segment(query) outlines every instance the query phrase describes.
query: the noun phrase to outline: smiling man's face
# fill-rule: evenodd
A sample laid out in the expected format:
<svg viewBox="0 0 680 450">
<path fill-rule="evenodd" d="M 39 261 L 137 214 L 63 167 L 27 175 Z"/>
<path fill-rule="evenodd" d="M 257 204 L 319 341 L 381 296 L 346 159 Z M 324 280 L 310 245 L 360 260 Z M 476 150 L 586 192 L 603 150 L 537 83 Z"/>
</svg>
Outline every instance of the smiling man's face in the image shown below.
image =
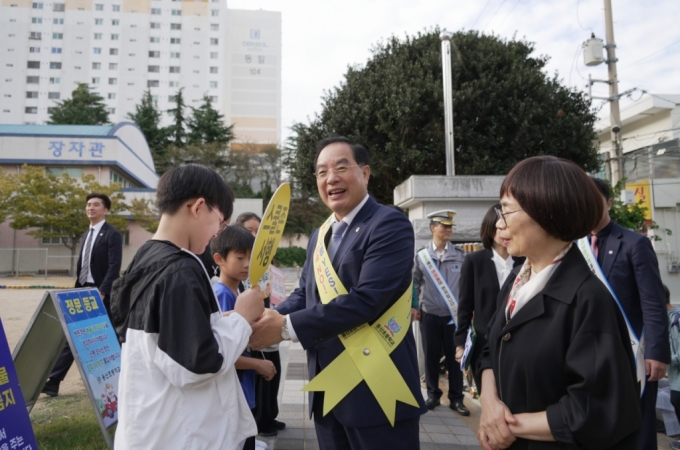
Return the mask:
<svg viewBox="0 0 680 450">
<path fill-rule="evenodd" d="M 352 211 L 367 195 L 367 186 L 370 175 L 370 168 L 366 166 L 359 166 L 355 160 L 352 148 L 346 143 L 337 142 L 328 145 L 321 151 L 317 160 L 316 171 L 323 170 L 329 171 L 327 178 L 322 180 L 317 177 L 317 185 L 321 199 L 335 214 L 339 221 Z M 349 169 L 342 174 L 336 173 L 334 169 L 344 166 Z"/>
</svg>

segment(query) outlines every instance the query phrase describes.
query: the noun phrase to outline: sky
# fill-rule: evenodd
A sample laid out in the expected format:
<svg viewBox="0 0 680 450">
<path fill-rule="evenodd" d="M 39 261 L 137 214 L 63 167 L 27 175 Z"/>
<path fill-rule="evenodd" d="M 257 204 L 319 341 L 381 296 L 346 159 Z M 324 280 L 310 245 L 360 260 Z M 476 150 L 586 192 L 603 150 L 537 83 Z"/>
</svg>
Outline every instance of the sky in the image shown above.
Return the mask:
<svg viewBox="0 0 680 450">
<path fill-rule="evenodd" d="M 282 16 L 282 136 L 285 141 L 290 135 L 290 126 L 296 122 L 306 123 L 320 112 L 323 92 L 340 85 L 348 66 L 363 65 L 370 58 L 373 45 L 393 35 L 402 37 L 438 27 L 452 32 L 472 29 L 509 39 L 515 36 L 535 43 L 535 55 L 548 55 L 550 59 L 545 70 L 550 75 L 557 73 L 563 84 L 587 91 L 586 82 L 589 73 L 594 79 L 607 79 L 606 64 L 593 67 L 584 66 L 581 44 L 593 34 L 605 40 L 604 0 L 453 0 L 449 1 L 419 0 L 226 0 L 229 9 L 242 9 L 280 11 Z M 612 2 L 620 93 L 632 88 L 642 89 L 654 94 L 680 94 L 680 0 L 617 0 Z M 608 96 L 608 85 L 594 84 L 593 96 Z M 641 92 L 637 91 L 621 101 L 622 106 L 640 98 Z M 609 105 L 603 105 L 599 115 L 606 118 L 609 113 Z M 600 107 L 602 102 L 594 99 L 593 106 Z"/>
</svg>

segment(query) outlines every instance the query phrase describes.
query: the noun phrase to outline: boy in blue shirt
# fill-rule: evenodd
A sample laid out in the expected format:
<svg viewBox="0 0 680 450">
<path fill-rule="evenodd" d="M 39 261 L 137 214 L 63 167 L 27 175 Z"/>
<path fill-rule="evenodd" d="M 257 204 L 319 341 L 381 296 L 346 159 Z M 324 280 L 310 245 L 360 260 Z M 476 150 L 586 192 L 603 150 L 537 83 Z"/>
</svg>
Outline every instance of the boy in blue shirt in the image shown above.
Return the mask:
<svg viewBox="0 0 680 450">
<path fill-rule="evenodd" d="M 233 310 L 239 291 L 240 283 L 248 278 L 251 252 L 255 239 L 248 230 L 240 226 L 229 226 L 212 239 L 210 246 L 214 260 L 220 269 L 219 281 L 213 284 L 213 288 L 221 308 L 224 312 Z M 271 380 L 277 372 L 272 361 L 251 357 L 251 353 L 247 349 L 236 361 L 235 366 L 240 372 L 241 385 L 251 411 L 255 408 L 255 381 L 256 373 L 261 375 L 267 380 Z M 244 450 L 255 449 L 255 436 L 246 440 Z"/>
</svg>

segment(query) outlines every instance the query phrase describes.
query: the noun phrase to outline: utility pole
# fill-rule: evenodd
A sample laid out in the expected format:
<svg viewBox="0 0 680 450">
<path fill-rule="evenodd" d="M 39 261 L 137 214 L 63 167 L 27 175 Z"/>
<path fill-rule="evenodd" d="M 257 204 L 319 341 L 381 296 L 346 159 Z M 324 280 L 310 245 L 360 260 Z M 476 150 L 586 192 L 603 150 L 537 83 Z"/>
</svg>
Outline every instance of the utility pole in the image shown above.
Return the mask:
<svg viewBox="0 0 680 450">
<path fill-rule="evenodd" d="M 452 37 L 452 33 L 444 30 L 440 35 L 442 56 L 443 83 L 445 127 L 445 142 L 446 164 L 446 176 L 455 176 L 454 145 L 453 118 L 452 72 L 451 65 L 451 50 L 450 41 Z"/>
<path fill-rule="evenodd" d="M 612 145 L 617 163 L 617 176 L 615 182 L 617 182 L 624 177 L 624 167 L 623 152 L 621 142 L 621 129 L 618 87 L 617 70 L 616 46 L 614 37 L 613 20 L 611 0 L 604 0 L 606 42 L 607 58 L 606 62 L 608 67 L 609 100 L 610 104 L 611 136 Z"/>
</svg>

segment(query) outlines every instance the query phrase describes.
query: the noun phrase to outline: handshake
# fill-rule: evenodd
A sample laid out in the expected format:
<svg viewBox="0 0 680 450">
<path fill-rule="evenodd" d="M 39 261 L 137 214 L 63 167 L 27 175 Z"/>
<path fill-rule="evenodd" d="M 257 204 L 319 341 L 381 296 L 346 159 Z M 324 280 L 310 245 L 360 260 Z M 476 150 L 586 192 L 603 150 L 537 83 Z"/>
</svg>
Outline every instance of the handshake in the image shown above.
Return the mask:
<svg viewBox="0 0 680 450">
<path fill-rule="evenodd" d="M 251 326 L 253 331 L 248 346 L 255 350 L 259 350 L 278 343 L 282 341 L 281 330 L 285 321 L 285 316 L 280 315 L 277 311 L 270 309 L 265 309 L 264 304 L 259 286 L 256 286 L 241 293 L 237 298 L 233 311 L 226 312 L 225 316 L 235 312 L 241 315 Z"/>
</svg>

